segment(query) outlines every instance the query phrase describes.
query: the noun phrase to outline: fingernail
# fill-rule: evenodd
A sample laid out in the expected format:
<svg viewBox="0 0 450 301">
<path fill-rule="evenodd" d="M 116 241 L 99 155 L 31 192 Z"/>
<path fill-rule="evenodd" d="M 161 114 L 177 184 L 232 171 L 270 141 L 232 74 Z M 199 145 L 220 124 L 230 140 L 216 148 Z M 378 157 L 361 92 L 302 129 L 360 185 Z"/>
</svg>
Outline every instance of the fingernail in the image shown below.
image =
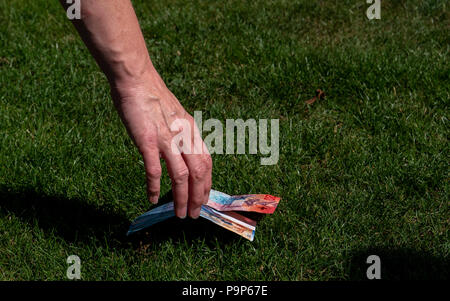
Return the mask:
<svg viewBox="0 0 450 301">
<path fill-rule="evenodd" d="M 183 216 L 178 218 L 182 219 L 185 219 L 186 217 L 186 215 Z"/>
</svg>

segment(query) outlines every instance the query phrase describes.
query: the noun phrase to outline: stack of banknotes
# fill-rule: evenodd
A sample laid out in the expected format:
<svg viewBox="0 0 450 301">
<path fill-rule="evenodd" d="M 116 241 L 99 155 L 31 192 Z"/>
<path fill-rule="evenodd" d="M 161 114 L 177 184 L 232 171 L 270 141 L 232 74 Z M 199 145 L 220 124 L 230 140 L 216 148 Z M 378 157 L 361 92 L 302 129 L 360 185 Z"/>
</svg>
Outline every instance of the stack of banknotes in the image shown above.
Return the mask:
<svg viewBox="0 0 450 301">
<path fill-rule="evenodd" d="M 253 242 L 256 228 L 256 221 L 246 217 L 234 211 L 241 211 L 254 212 L 266 214 L 272 214 L 275 210 L 280 200 L 279 197 L 263 194 L 236 195 L 232 196 L 215 190 L 211 190 L 208 203 L 201 208 L 200 216 L 214 223 L 240 235 Z M 175 216 L 173 202 L 169 202 L 153 209 L 143 214 L 135 219 L 130 226 L 127 235 L 128 235 Z"/>
</svg>

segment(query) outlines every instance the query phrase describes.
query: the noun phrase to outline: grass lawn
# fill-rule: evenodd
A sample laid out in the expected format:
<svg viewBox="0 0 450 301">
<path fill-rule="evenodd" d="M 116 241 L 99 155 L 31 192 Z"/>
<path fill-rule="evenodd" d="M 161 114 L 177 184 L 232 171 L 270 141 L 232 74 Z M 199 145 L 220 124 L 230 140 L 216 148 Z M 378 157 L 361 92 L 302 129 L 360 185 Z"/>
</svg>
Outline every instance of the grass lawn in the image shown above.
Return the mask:
<svg viewBox="0 0 450 301">
<path fill-rule="evenodd" d="M 283 197 L 277 211 L 259 222 L 254 242 L 250 242 L 205 220 L 169 220 L 129 239 L 124 235 L 131 220 L 150 208 L 146 195 L 143 163 L 114 110 L 106 81 L 56 0 L 0 0 L 0 280 L 66 279 L 67 257 L 74 253 L 81 258 L 82 280 L 299 280 L 366 279 L 367 257 L 373 253 L 381 257 L 382 278 L 449 278 L 450 245 L 449 172 L 450 15 L 446 1 L 431 0 L 383 1 L 380 20 L 367 20 L 365 0 L 343 1 L 278 0 L 248 1 L 195 1 L 179 0 L 134 2 L 153 62 L 168 86 L 189 112 L 203 111 L 203 119 L 280 119 L 280 157 L 277 165 L 260 166 L 261 155 L 213 155 L 213 188 L 230 194 L 267 193 Z M 320 88 L 327 96 L 310 105 L 304 103 Z M 164 170 L 161 187 L 163 194 L 170 192 L 170 179 Z"/>
</svg>

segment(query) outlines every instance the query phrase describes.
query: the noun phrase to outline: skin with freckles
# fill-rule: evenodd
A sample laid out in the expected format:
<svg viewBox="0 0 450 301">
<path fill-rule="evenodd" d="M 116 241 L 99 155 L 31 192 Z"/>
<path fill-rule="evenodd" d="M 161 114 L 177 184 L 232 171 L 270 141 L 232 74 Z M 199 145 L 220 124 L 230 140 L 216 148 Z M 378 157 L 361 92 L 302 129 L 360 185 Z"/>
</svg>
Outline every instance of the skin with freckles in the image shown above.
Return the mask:
<svg viewBox="0 0 450 301">
<path fill-rule="evenodd" d="M 147 192 L 149 200 L 153 203 L 157 203 L 160 192 L 161 163 L 160 158 L 165 159 L 171 181 L 175 207 L 175 214 L 182 219 L 187 215 L 197 219 L 200 213 L 201 205 L 207 203 L 211 185 L 212 160 L 201 138 L 192 116 L 186 112 L 178 100 L 168 88 L 152 64 L 135 12 L 129 0 L 81 0 L 81 19 L 72 21 L 79 34 L 109 81 L 112 99 L 121 119 L 143 158 L 147 180 Z M 187 121 L 192 132 L 192 141 L 201 141 L 202 151 L 190 154 L 172 151 L 172 140 L 182 129 L 173 130 L 170 124 L 179 119 Z M 67 8 L 65 1 L 61 0 L 62 5 Z"/>
</svg>

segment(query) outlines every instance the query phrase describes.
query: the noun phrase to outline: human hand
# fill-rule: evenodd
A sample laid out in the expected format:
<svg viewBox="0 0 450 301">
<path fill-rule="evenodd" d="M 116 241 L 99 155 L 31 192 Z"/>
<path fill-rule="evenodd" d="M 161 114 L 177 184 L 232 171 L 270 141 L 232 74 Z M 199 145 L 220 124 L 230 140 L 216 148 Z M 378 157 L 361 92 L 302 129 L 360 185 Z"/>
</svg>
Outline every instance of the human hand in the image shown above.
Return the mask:
<svg viewBox="0 0 450 301">
<path fill-rule="evenodd" d="M 137 83 L 111 86 L 111 93 L 115 106 L 130 136 L 133 140 L 143 158 L 145 168 L 147 184 L 147 192 L 150 202 L 157 204 L 160 191 L 160 183 L 161 171 L 160 157 L 165 160 L 170 178 L 171 177 L 176 216 L 183 218 L 188 214 L 191 218 L 198 218 L 202 204 L 207 204 L 212 182 L 211 176 L 212 166 L 212 160 L 205 145 L 202 140 L 192 116 L 187 113 L 175 96 L 171 93 L 155 70 L 150 77 Z M 174 137 L 181 131 L 180 124 L 187 124 L 191 131 L 192 141 L 183 141 L 183 143 L 192 143 L 197 146 L 196 152 L 186 153 L 174 143 Z"/>
</svg>

